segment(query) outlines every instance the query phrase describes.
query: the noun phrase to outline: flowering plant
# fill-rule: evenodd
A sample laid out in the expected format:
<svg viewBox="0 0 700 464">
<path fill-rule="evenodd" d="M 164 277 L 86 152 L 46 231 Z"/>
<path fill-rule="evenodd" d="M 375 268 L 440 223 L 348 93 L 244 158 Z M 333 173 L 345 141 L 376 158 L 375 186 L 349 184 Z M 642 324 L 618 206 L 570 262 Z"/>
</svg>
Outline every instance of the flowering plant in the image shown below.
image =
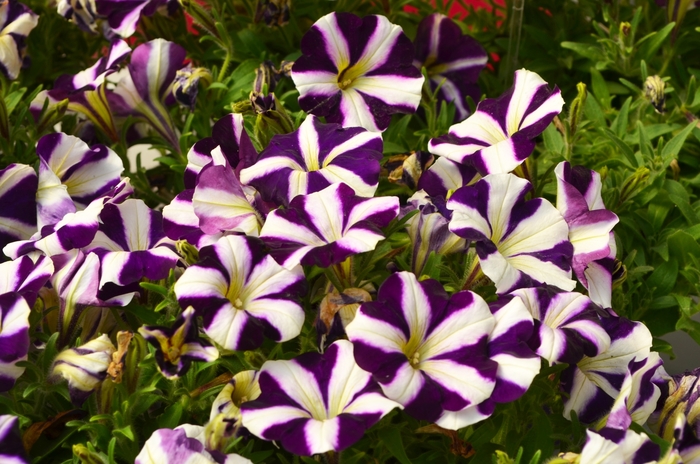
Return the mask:
<svg viewBox="0 0 700 464">
<path fill-rule="evenodd" d="M 22 463 L 432 463 L 700 463 L 699 356 L 680 366 L 685 352 L 700 353 L 700 162 L 700 54 L 700 8 L 690 1 L 406 1 L 200 0 L 62 0 L 58 2 L 3 0 L 0 7 L 0 462 Z M 675 344 L 679 334 L 691 341 L 690 348 Z"/>
</svg>

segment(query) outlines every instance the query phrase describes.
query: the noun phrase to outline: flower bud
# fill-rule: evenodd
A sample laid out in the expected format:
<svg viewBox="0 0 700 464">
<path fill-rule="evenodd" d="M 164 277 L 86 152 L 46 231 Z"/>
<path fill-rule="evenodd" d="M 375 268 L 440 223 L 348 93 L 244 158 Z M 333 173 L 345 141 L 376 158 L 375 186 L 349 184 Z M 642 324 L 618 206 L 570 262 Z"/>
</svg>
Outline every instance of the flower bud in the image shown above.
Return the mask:
<svg viewBox="0 0 700 464">
<path fill-rule="evenodd" d="M 262 21 L 268 26 L 280 26 L 285 24 L 289 21 L 290 15 L 290 0 L 258 0 L 257 2 L 255 18 L 255 22 L 258 23 Z"/>
<path fill-rule="evenodd" d="M 569 121 L 571 136 L 576 132 L 577 125 L 581 118 L 585 104 L 587 96 L 587 91 L 586 84 L 581 82 L 577 84 L 577 90 L 578 92 L 577 96 L 572 103 L 569 114 Z"/>
<path fill-rule="evenodd" d="M 657 75 L 647 77 L 644 86 L 645 95 L 649 100 L 657 113 L 661 114 L 665 112 L 665 82 Z"/>
<path fill-rule="evenodd" d="M 64 350 L 56 357 L 52 370 L 52 375 L 60 376 L 68 381 L 70 397 L 73 404 L 79 407 L 87 398 L 93 390 L 97 389 L 105 377 L 112 358 L 115 348 L 107 335 L 103 335 L 77 348 Z"/>
<path fill-rule="evenodd" d="M 190 111 L 194 109 L 198 92 L 198 85 L 201 78 L 211 83 L 211 73 L 205 68 L 195 68 L 190 64 L 177 71 L 172 88 L 172 93 L 176 101 L 181 105 L 190 108 Z"/>
</svg>

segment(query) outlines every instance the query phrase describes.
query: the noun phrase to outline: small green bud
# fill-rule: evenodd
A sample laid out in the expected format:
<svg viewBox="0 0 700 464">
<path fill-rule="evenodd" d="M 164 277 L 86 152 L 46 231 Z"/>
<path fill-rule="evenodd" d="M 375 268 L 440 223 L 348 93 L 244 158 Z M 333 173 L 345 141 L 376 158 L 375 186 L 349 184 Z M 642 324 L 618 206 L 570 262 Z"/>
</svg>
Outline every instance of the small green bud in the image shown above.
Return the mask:
<svg viewBox="0 0 700 464">
<path fill-rule="evenodd" d="M 628 22 L 621 22 L 619 26 L 619 30 L 620 36 L 625 37 L 626 37 L 630 34 L 631 30 L 631 24 Z"/>
<path fill-rule="evenodd" d="M 80 460 L 81 464 L 108 464 L 108 457 L 102 454 L 103 453 L 98 453 L 82 444 L 75 444 L 72 448 L 74 455 Z"/>
<path fill-rule="evenodd" d="M 218 32 L 215 21 L 209 12 L 201 5 L 197 1 L 191 0 L 179 0 L 179 2 L 185 12 L 189 14 L 197 24 L 206 30 L 211 35 L 219 39 L 222 39 Z"/>
<path fill-rule="evenodd" d="M 643 186 L 649 178 L 650 172 L 649 168 L 643 167 L 639 167 L 635 172 L 627 178 L 623 184 L 620 194 L 620 203 L 632 197 L 636 190 Z"/>
<path fill-rule="evenodd" d="M 586 84 L 581 82 L 577 84 L 577 89 L 578 93 L 576 98 L 573 101 L 569 113 L 569 119 L 570 135 L 572 136 L 576 133 L 577 126 L 581 118 L 587 96 L 587 89 Z"/>
<path fill-rule="evenodd" d="M 190 244 L 185 240 L 180 240 L 176 242 L 176 249 L 178 253 L 182 256 L 187 265 L 191 265 L 196 264 L 199 260 L 199 253 L 196 247 Z"/>
<path fill-rule="evenodd" d="M 69 99 L 65 99 L 54 104 L 49 103 L 46 109 L 42 114 L 37 124 L 37 129 L 39 133 L 43 133 L 46 130 L 53 127 L 62 119 L 65 114 L 69 104 Z"/>
</svg>

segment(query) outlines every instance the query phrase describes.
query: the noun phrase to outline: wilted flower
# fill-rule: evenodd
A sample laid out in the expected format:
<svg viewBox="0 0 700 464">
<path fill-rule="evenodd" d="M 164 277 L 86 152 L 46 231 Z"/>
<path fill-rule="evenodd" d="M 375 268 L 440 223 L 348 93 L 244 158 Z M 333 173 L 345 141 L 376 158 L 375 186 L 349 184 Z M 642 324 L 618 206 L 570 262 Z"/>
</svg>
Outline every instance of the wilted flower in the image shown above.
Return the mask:
<svg viewBox="0 0 700 464">
<path fill-rule="evenodd" d="M 380 135 L 357 127 L 345 129 L 336 124 L 324 124 L 316 117 L 310 114 L 297 131 L 284 135 L 275 135 L 268 146 L 260 154 L 256 163 L 241 171 L 241 183 L 252 185 L 260 192 L 264 200 L 286 205 L 297 195 L 304 195 L 322 190 L 332 184 L 343 182 L 352 188 L 359 196 L 372 197 L 378 185 L 380 166 L 379 162 L 382 157 L 382 140 Z"/>
<path fill-rule="evenodd" d="M 565 362 L 571 364 L 580 361 L 584 356 L 593 357 L 607 350 L 610 345 L 610 338 L 600 323 L 598 311 L 602 311 L 587 297 L 577 292 L 564 292 L 554 287 L 538 287 L 515 290 L 512 294 L 520 298 L 535 320 L 535 332 L 529 342 L 533 350 L 551 363 Z"/>
<path fill-rule="evenodd" d="M 241 413 L 240 408 L 243 403 L 257 399 L 261 393 L 258 379 L 260 371 L 248 370 L 237 373 L 216 397 L 212 405 L 209 421 L 205 427 L 205 431 L 207 447 L 211 449 L 224 449 L 227 442 L 239 435 L 241 428 Z"/>
<path fill-rule="evenodd" d="M 387 129 L 392 113 L 414 113 L 420 103 L 423 80 L 419 70 L 412 65 L 415 49 L 400 27 L 389 22 L 386 17 L 373 15 L 361 18 L 349 13 L 337 13 L 333 12 L 319 19 L 303 37 L 301 47 L 303 55 L 295 62 L 291 76 L 300 93 L 299 102 L 302 109 L 317 116 L 325 116 L 328 122 L 339 123 L 344 127 L 359 126 L 371 131 L 382 131 Z"/>
<path fill-rule="evenodd" d="M 15 0 L 4 0 L 0 5 L 0 41 L 2 49 L 2 55 L 0 59 L 0 71 L 12 81 L 17 78 L 23 63 L 26 45 L 26 38 L 33 29 L 37 26 L 39 16 L 36 14 L 25 5 Z"/>
<path fill-rule="evenodd" d="M 19 428 L 19 421 L 18 417 L 10 415 L 0 415 L 0 462 L 8 464 L 29 464 L 30 462 L 27 458 Z"/>
<path fill-rule="evenodd" d="M 390 156 L 383 166 L 387 171 L 387 180 L 390 182 L 405 185 L 411 189 L 415 189 L 423 173 L 427 169 L 433 164 L 435 157 L 428 152 L 422 151 L 414 151 L 409 154 L 402 154 Z"/>
<path fill-rule="evenodd" d="M 498 293 L 503 294 L 515 289 L 544 283 L 557 286 L 566 290 L 572 290 L 576 284 L 571 278 L 570 262 L 572 253 L 572 246 L 568 239 L 569 230 L 563 217 L 547 200 L 540 198 L 525 201 L 525 196 L 532 187 L 529 182 L 511 174 L 493 174 L 485 177 L 473 185 L 461 188 L 453 194 L 447 204 L 447 208 L 454 211 L 448 228 L 459 236 L 476 242 L 476 248 L 483 273 L 494 281 Z"/>
<path fill-rule="evenodd" d="M 0 171 L 0 250 L 8 244 L 15 241 L 29 238 L 37 231 L 36 212 L 36 194 L 38 183 L 37 173 L 29 166 L 21 164 L 11 164 L 4 169 Z"/>
<path fill-rule="evenodd" d="M 200 263 L 187 268 L 175 285 L 174 290 L 180 304 L 184 307 L 192 306 L 197 314 L 203 317 L 205 334 L 227 350 L 250 350 L 261 346 L 264 335 L 278 342 L 290 340 L 300 333 L 304 319 L 304 311 L 296 300 L 304 289 L 305 281 L 302 269 L 298 267 L 287 270 L 278 265 L 273 258 L 265 253 L 263 245 L 258 239 L 237 235 L 230 235 L 221 238 L 213 245 L 200 249 Z"/>
<path fill-rule="evenodd" d="M 423 190 L 429 195 L 435 197 L 441 197 L 448 199 L 458 189 L 476 182 L 481 177 L 476 170 L 472 167 L 452 161 L 444 157 L 439 157 L 431 167 L 421 176 L 417 186 L 419 189 Z"/>
<path fill-rule="evenodd" d="M 370 374 L 359 367 L 353 357 L 353 344 L 345 340 L 338 340 L 323 355 L 316 353 L 305 353 L 290 361 L 267 361 L 261 369 L 259 379 L 261 394 L 257 400 L 244 403 L 241 407 L 243 424 L 252 434 L 267 440 L 276 440 L 287 450 L 297 455 L 308 456 L 334 450 L 339 452 L 360 440 L 366 430 L 377 422 L 390 411 L 400 405 L 386 398 Z"/>
<path fill-rule="evenodd" d="M 291 0 L 257 0 L 256 6 L 255 21 L 256 23 L 262 21 L 269 26 L 281 26 L 287 23 L 290 17 L 290 6 Z"/>
<path fill-rule="evenodd" d="M 488 358 L 488 337 L 496 322 L 486 303 L 479 295 L 464 290 L 449 297 L 438 281 L 430 280 L 418 281 L 414 273 L 402 272 L 390 276 L 380 287 L 376 301 L 362 304 L 352 322 L 346 327 L 346 331 L 355 348 L 355 357 L 360 367 L 373 374 L 374 379 L 378 381 L 387 397 L 403 405 L 407 413 L 421 420 L 435 421 L 446 411 L 458 411 L 486 400 L 495 386 L 497 363 Z"/>
<path fill-rule="evenodd" d="M 700 367 L 691 371 L 687 371 L 683 374 L 671 376 L 667 384 L 668 388 L 668 394 L 660 410 L 654 414 L 649 422 L 650 428 L 666 440 L 670 441 L 675 438 L 697 449 L 698 456 L 700 456 L 700 400 Z"/>
<path fill-rule="evenodd" d="M 187 107 L 191 110 L 194 110 L 198 93 L 199 81 L 203 78 L 211 83 L 211 73 L 205 68 L 194 68 L 190 62 L 185 67 L 177 71 L 172 88 L 172 94 L 176 101 L 181 105 Z"/>
<path fill-rule="evenodd" d="M 294 198 L 287 209 L 277 209 L 270 213 L 261 231 L 261 237 L 271 248 L 271 254 L 280 264 L 289 269 L 299 264 L 326 267 L 342 262 L 351 255 L 372 250 L 383 237 L 378 228 L 385 226 L 398 215 L 399 206 L 398 197 L 363 198 L 355 195 L 353 190 L 344 183 L 332 185 L 318 192 L 307 195 L 301 195 Z"/>
<path fill-rule="evenodd" d="M 54 362 L 52 370 L 53 375 L 59 375 L 68 381 L 71 400 L 75 406 L 79 407 L 87 398 L 101 383 L 105 379 L 107 370 L 112 359 L 112 354 L 116 349 L 107 335 L 103 335 L 84 344 L 77 348 L 65 350 L 58 354 Z"/>
<path fill-rule="evenodd" d="M 183 424 L 173 429 L 157 429 L 149 438 L 135 460 L 135 464 L 179 464 L 183 463 L 210 464 L 252 464 L 252 461 L 235 454 L 226 455 L 216 450 L 206 449 L 204 439 L 204 427 L 187 424 Z"/>
<path fill-rule="evenodd" d="M 466 118 L 470 112 L 466 102 L 467 95 L 478 103 L 480 96 L 480 92 L 477 82 L 479 73 L 486 65 L 488 58 L 484 49 L 476 40 L 469 36 L 463 35 L 459 26 L 448 17 L 438 13 L 434 13 L 425 17 L 419 25 L 415 40 L 416 53 L 414 63 L 418 68 L 425 67 L 433 90 L 440 88 L 438 95 L 439 101 L 454 102 L 456 109 L 455 120 L 460 121 Z"/>
<path fill-rule="evenodd" d="M 179 137 L 167 108 L 168 100 L 172 98 L 171 93 L 177 70 L 181 69 L 186 52 L 181 46 L 163 39 L 156 39 L 140 45 L 132 52 L 128 72 L 124 74 L 113 91 L 107 95 L 111 109 L 115 116 L 125 117 L 133 116 L 147 123 L 161 135 L 170 145 L 174 150 L 179 152 Z"/>
<path fill-rule="evenodd" d="M 219 354 L 217 349 L 208 342 L 200 337 L 196 323 L 193 319 L 195 315 L 193 308 L 187 307 L 173 324 L 171 328 L 150 326 L 142 326 L 138 331 L 156 350 L 155 356 L 158 367 L 161 372 L 167 379 L 177 379 L 188 371 L 192 361 L 210 362 L 218 358 Z"/>
<path fill-rule="evenodd" d="M 490 174 L 508 173 L 520 165 L 532 152 L 535 146 L 534 138 L 543 132 L 557 114 L 561 112 L 564 102 L 558 89 L 550 90 L 545 81 L 536 73 L 523 69 L 515 72 L 515 81 L 513 87 L 497 99 L 487 99 L 480 102 L 474 114 L 458 124 L 452 126 L 447 135 L 429 141 L 429 150 L 436 155 L 444 156 L 456 162 L 473 166 L 483 175 Z"/>
</svg>

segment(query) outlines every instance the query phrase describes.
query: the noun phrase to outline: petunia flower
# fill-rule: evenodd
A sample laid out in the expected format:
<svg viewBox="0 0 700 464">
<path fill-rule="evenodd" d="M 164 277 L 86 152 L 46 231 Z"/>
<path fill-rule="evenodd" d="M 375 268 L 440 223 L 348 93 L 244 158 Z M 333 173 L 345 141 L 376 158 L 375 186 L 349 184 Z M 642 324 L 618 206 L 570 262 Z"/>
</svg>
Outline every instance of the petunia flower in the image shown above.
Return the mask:
<svg viewBox="0 0 700 464">
<path fill-rule="evenodd" d="M 584 356 L 577 364 L 572 364 L 562 373 L 561 386 L 567 397 L 564 406 L 564 415 L 567 419 L 574 410 L 582 422 L 590 423 L 596 420 L 612 407 L 615 400 L 618 396 L 628 370 L 629 362 L 633 360 L 638 362 L 650 356 L 652 337 L 647 327 L 641 323 L 611 316 L 602 319 L 602 323 L 611 340 L 610 348 L 593 357 Z"/>
<path fill-rule="evenodd" d="M 535 320 L 535 332 L 530 340 L 530 346 L 539 355 L 551 363 L 565 362 L 571 364 L 579 362 L 584 356 L 593 357 L 607 350 L 611 343 L 610 338 L 600 323 L 599 314 L 600 309 L 587 296 L 574 292 L 564 292 L 554 287 L 539 287 L 515 290 L 512 294 L 520 298 Z"/>
<path fill-rule="evenodd" d="M 628 464 L 657 462 L 661 452 L 659 445 L 655 443 L 644 433 L 638 433 L 632 430 L 621 430 L 604 428 L 598 431 L 587 430 L 586 441 L 577 462 L 588 464 L 600 464 L 611 463 Z"/>
<path fill-rule="evenodd" d="M 66 214 L 85 208 L 89 203 L 113 189 L 120 181 L 120 174 L 125 170 L 121 159 L 114 151 L 103 145 L 96 145 L 91 148 L 77 137 L 61 133 L 54 133 L 42 137 L 37 144 L 37 154 L 40 158 L 38 191 L 36 195 L 37 203 L 37 216 L 40 229 L 47 225 L 57 224 Z"/>
<path fill-rule="evenodd" d="M 107 335 L 103 334 L 99 337 L 88 342 L 76 348 L 64 350 L 56 356 L 52 369 L 53 375 L 62 377 L 68 381 L 70 398 L 73 404 L 78 408 L 101 383 L 105 379 L 108 367 L 112 359 L 112 354 L 116 349 Z"/>
<path fill-rule="evenodd" d="M 373 250 L 378 242 L 384 238 L 378 229 L 385 226 L 399 214 L 399 203 L 397 197 L 364 198 L 355 195 L 353 189 L 341 183 L 332 185 L 320 191 L 307 195 L 301 195 L 294 198 L 287 209 L 278 209 L 270 212 L 262 229 L 260 236 L 271 249 L 271 254 L 280 264 L 289 269 L 299 264 L 326 267 L 342 262 L 351 255 Z"/>
<path fill-rule="evenodd" d="M 19 418 L 11 415 L 0 415 L 0 462 L 8 464 L 29 464 L 30 462 L 26 455 L 21 436 L 19 426 Z"/>
<path fill-rule="evenodd" d="M 55 105 L 61 101 L 68 99 L 68 110 L 82 114 L 114 141 L 118 140 L 115 122 L 107 98 L 106 77 L 117 71 L 119 65 L 132 50 L 124 40 L 113 40 L 107 53 L 96 61 L 93 66 L 74 75 L 63 75 L 57 78 L 52 89 L 40 92 L 31 104 L 30 110 L 37 121 L 47 98 L 50 106 Z"/>
<path fill-rule="evenodd" d="M 198 335 L 198 328 L 193 319 L 195 315 L 193 308 L 188 306 L 176 320 L 171 328 L 150 326 L 143 326 L 139 328 L 139 333 L 152 345 L 156 348 L 156 361 L 159 369 L 166 378 L 173 380 L 182 376 L 188 371 L 192 361 L 211 362 L 218 358 L 219 354 L 217 349 Z"/>
<path fill-rule="evenodd" d="M 37 26 L 39 17 L 25 5 L 15 0 L 7 0 L 0 4 L 0 70 L 8 79 L 13 80 L 17 78 L 23 63 L 26 46 L 26 39 L 30 32 Z"/>
<path fill-rule="evenodd" d="M 34 304 L 39 290 L 46 282 L 53 272 L 53 264 L 48 258 L 41 256 L 36 259 L 36 263 L 29 257 L 25 256 L 16 260 L 0 263 L 0 392 L 9 391 L 13 386 L 17 378 L 24 373 L 25 368 L 16 365 L 20 361 L 26 361 L 29 348 L 29 330 L 30 326 L 29 319 L 31 308 Z"/>
<path fill-rule="evenodd" d="M 487 99 L 480 102 L 474 114 L 463 121 L 451 127 L 447 135 L 433 139 L 429 143 L 430 152 L 476 168 L 483 175 L 505 173 L 510 172 L 520 165 L 532 152 L 535 145 L 534 138 L 543 132 L 557 114 L 561 112 L 564 102 L 558 89 L 551 90 L 540 76 L 533 72 L 523 69 L 516 72 L 513 87 L 497 99 Z"/>
<path fill-rule="evenodd" d="M 36 202 L 35 198 L 38 184 L 38 178 L 36 173 L 30 166 L 12 163 L 0 172 L 0 249 L 12 242 L 29 238 L 37 231 L 36 212 Z"/>
<path fill-rule="evenodd" d="M 349 13 L 337 13 L 333 12 L 319 19 L 303 37 L 301 45 L 302 56 L 296 61 L 292 70 L 292 78 L 300 93 L 299 102 L 302 109 L 317 116 L 325 116 L 328 122 L 338 123 L 345 127 L 360 126 L 370 131 L 384 131 L 388 126 L 393 113 L 414 113 L 420 103 L 423 78 L 419 70 L 412 65 L 415 49 L 400 27 L 391 23 L 386 17 L 373 15 L 361 18 Z"/>
<path fill-rule="evenodd" d="M 477 103 L 480 98 L 480 90 L 477 84 L 479 74 L 487 64 L 488 57 L 482 46 L 474 39 L 467 35 L 463 35 L 459 26 L 448 17 L 439 13 L 434 13 L 425 17 L 419 25 L 414 42 L 416 50 L 414 65 L 420 68 L 425 66 L 433 91 L 439 86 L 438 101 L 454 102 L 456 108 L 455 121 L 463 121 L 470 113 L 466 103 L 466 96 L 470 97 Z"/>
<path fill-rule="evenodd" d="M 444 157 L 440 157 L 435 162 L 421 177 L 417 185 L 418 189 L 423 190 L 431 196 L 435 197 L 440 196 L 447 199 L 458 189 L 476 182 L 480 177 L 476 170 L 472 167 L 457 163 Z"/>
<path fill-rule="evenodd" d="M 696 368 L 691 371 L 686 371 L 682 374 L 672 376 L 666 381 L 667 392 L 664 401 L 659 404 L 647 423 L 651 430 L 667 441 L 678 440 L 683 455 L 695 451 L 697 457 L 700 457 L 700 406 L 700 369 Z"/>
<path fill-rule="evenodd" d="M 259 378 L 261 393 L 257 400 L 244 403 L 241 407 L 243 425 L 253 434 L 264 439 L 277 441 L 287 450 L 298 455 L 306 456 L 345 449 L 361 439 L 367 429 L 400 404 L 386 398 L 370 374 L 357 365 L 353 356 L 353 345 L 345 340 L 338 340 L 323 355 L 316 353 L 305 353 L 290 361 L 267 361 L 262 367 Z"/>
<path fill-rule="evenodd" d="M 260 154 L 256 163 L 241 171 L 241 182 L 255 187 L 261 194 L 264 200 L 286 205 L 297 195 L 317 192 L 332 184 L 343 182 L 352 188 L 358 196 L 373 197 L 378 185 L 383 143 L 380 135 L 358 127 L 344 128 L 336 124 L 324 124 L 311 114 L 297 130 L 289 134 L 273 136 L 271 142 Z"/>
<path fill-rule="evenodd" d="M 574 249 L 572 268 L 579 281 L 588 289 L 593 300 L 605 307 L 611 307 L 612 277 L 613 273 L 609 271 L 607 261 L 614 261 L 616 249 L 612 228 L 618 223 L 618 217 L 606 209 L 601 196 L 602 182 L 599 174 L 582 166 L 572 166 L 567 162 L 560 162 L 555 169 L 557 181 L 557 207 L 569 226 L 569 237 Z M 588 278 L 589 274 L 592 278 L 590 283 Z"/>
<path fill-rule="evenodd" d="M 488 344 L 488 357 L 498 364 L 494 388 L 488 398 L 477 404 L 473 404 L 457 411 L 444 411 L 435 424 L 448 429 L 456 430 L 476 423 L 489 417 L 494 411 L 497 404 L 512 402 L 524 395 L 539 372 L 541 365 L 539 357 L 527 346 L 527 341 L 533 332 L 533 319 L 520 298 L 505 296 L 490 304 L 489 308 L 495 319 L 495 325 L 489 335 Z"/>
<path fill-rule="evenodd" d="M 447 208 L 454 211 L 448 228 L 459 236 L 476 242 L 476 248 L 483 273 L 495 282 L 497 293 L 502 294 L 518 288 L 546 283 L 571 291 L 576 284 L 571 278 L 570 262 L 572 253 L 572 246 L 568 239 L 568 228 L 564 219 L 552 204 L 541 198 L 525 201 L 525 195 L 532 188 L 530 182 L 510 174 L 491 174 L 471 186 L 462 187 L 453 194 L 447 204 Z"/>
<path fill-rule="evenodd" d="M 429 197 L 422 189 L 409 198 L 407 207 L 403 209 L 402 213 L 407 213 L 416 209 L 420 212 L 409 219 L 407 230 L 413 246 L 411 269 L 416 275 L 420 275 L 431 253 L 442 256 L 463 251 L 467 248 L 466 241 L 449 230 L 449 220 L 451 213 L 445 206 L 445 200 L 441 197 Z"/>
<path fill-rule="evenodd" d="M 264 336 L 279 342 L 290 340 L 300 333 L 304 320 L 304 312 L 297 300 L 305 288 L 304 274 L 300 266 L 287 270 L 278 265 L 272 257 L 265 253 L 263 245 L 258 239 L 237 235 L 230 235 L 221 238 L 213 245 L 200 249 L 200 263 L 187 268 L 173 288 L 182 307 L 192 306 L 198 316 L 202 316 L 205 334 L 227 350 L 250 350 L 261 346 Z"/>
<path fill-rule="evenodd" d="M 134 464 L 241 464 L 251 464 L 253 462 L 236 454 L 229 454 L 225 455 L 219 451 L 207 449 L 204 442 L 204 427 L 188 424 L 184 424 L 172 429 L 162 428 L 153 432 L 136 458 Z"/>
<path fill-rule="evenodd" d="M 124 74 L 117 84 L 116 88 L 107 95 L 111 110 L 115 116 L 125 117 L 132 116 L 147 123 L 160 134 L 175 151 L 179 152 L 179 136 L 167 108 L 171 95 L 172 86 L 177 70 L 182 67 L 186 52 L 181 46 L 163 39 L 156 39 L 140 45 L 132 51 L 128 72 Z"/>
<path fill-rule="evenodd" d="M 239 435 L 243 429 L 241 423 L 242 417 L 240 407 L 246 402 L 255 400 L 259 397 L 261 392 L 259 384 L 259 371 L 249 370 L 239 372 L 228 382 L 213 401 L 209 421 L 205 427 L 206 442 L 209 449 L 225 449 L 226 444 Z"/>
<path fill-rule="evenodd" d="M 379 289 L 376 301 L 362 304 L 352 322 L 346 327 L 346 331 L 355 348 L 355 358 L 362 369 L 372 373 L 387 397 L 403 405 L 406 412 L 417 419 L 435 421 L 446 411 L 457 411 L 486 400 L 495 386 L 497 363 L 488 358 L 488 337 L 495 324 L 495 320 L 484 300 L 476 294 L 468 291 L 459 292 L 449 297 L 440 284 L 434 280 L 418 281 L 414 273 L 402 272 L 389 276 Z"/>
<path fill-rule="evenodd" d="M 100 214 L 100 225 L 94 239 L 84 250 L 99 254 L 102 268 L 100 283 L 100 291 L 105 290 L 106 286 L 125 287 L 145 277 L 152 280 L 164 279 L 170 270 L 175 267 L 179 259 L 170 241 L 165 237 L 162 227 L 162 218 L 161 213 L 150 209 L 142 200 L 129 199 L 120 204 L 106 203 Z"/>
</svg>

